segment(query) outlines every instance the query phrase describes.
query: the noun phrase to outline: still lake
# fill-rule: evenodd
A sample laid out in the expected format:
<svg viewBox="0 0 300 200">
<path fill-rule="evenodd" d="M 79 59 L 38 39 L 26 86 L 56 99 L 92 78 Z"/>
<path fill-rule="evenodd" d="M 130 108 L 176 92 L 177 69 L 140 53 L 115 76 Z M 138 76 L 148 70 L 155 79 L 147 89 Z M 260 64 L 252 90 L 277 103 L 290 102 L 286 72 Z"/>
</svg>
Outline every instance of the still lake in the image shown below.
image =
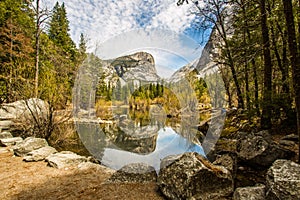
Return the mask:
<svg viewBox="0 0 300 200">
<path fill-rule="evenodd" d="M 132 163 L 144 163 L 154 167 L 157 172 L 160 168 L 160 161 L 167 156 L 172 155 L 181 154 L 187 152 L 196 152 L 205 156 L 205 154 L 199 142 L 199 132 L 196 127 L 199 121 L 210 117 L 209 113 L 202 114 L 200 117 L 188 116 L 174 119 L 170 119 L 163 115 L 150 113 L 131 112 L 127 109 L 123 108 L 113 112 L 115 114 L 113 123 L 103 123 L 99 125 L 98 123 L 85 121 L 85 122 L 76 122 L 76 128 L 82 142 L 91 155 L 100 160 L 102 164 L 111 168 L 117 170 L 126 165 Z"/>
</svg>

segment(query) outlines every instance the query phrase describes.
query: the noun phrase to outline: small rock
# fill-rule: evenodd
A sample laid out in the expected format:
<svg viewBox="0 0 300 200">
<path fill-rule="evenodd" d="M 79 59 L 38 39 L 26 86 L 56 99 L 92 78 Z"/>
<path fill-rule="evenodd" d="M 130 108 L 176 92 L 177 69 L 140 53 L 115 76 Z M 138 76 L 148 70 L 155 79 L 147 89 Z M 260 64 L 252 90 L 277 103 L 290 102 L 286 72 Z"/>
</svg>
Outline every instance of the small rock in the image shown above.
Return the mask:
<svg viewBox="0 0 300 200">
<path fill-rule="evenodd" d="M 158 180 L 158 185 L 163 194 L 167 197 L 171 199 L 223 199 L 229 197 L 233 191 L 233 180 L 230 172 L 225 167 L 221 166 L 217 166 L 212 164 L 206 159 L 200 155 L 196 153 L 185 153 L 185 154 L 174 156 L 169 156 L 164 159 L 161 163 L 161 169 L 159 173 Z"/>
<path fill-rule="evenodd" d="M 215 165 L 219 165 L 223 166 L 230 171 L 233 177 L 237 176 L 236 175 L 237 169 L 237 160 L 236 156 L 231 155 L 227 154 L 223 154 L 225 155 L 221 155 L 212 163 Z"/>
<path fill-rule="evenodd" d="M 83 162 L 78 165 L 78 169 L 81 170 L 85 171 L 86 170 L 90 170 L 99 171 L 109 174 L 113 175 L 111 174 L 115 173 L 115 170 L 113 170 L 109 168 L 105 167 L 101 165 L 90 162 Z"/>
<path fill-rule="evenodd" d="M 18 156 L 24 156 L 28 153 L 32 151 L 43 147 L 48 146 L 48 144 L 46 140 L 42 138 L 36 138 L 31 137 L 27 138 L 13 147 L 14 154 Z"/>
<path fill-rule="evenodd" d="M 265 200 L 265 185 L 260 184 L 262 185 L 257 185 L 252 187 L 248 187 L 238 188 L 236 189 L 233 196 L 233 200 Z"/>
<path fill-rule="evenodd" d="M 45 160 L 47 161 L 49 166 L 60 169 L 72 167 L 77 167 L 80 163 L 88 161 L 87 160 L 87 158 L 76 154 L 72 152 L 68 151 L 63 151 L 61 152 L 49 155 Z"/>
<path fill-rule="evenodd" d="M 12 138 L 0 139 L 0 146 L 4 147 L 11 146 L 21 143 L 23 140 L 21 137 L 14 137 Z"/>
<path fill-rule="evenodd" d="M 293 200 L 300 199 L 300 165 L 294 162 L 287 160 L 276 160 L 273 164 L 269 169 L 267 173 L 266 180 L 267 194 L 266 192 L 267 198 L 267 199 L 278 200 L 284 199 L 285 200 Z"/>
<path fill-rule="evenodd" d="M 57 152 L 55 148 L 48 146 L 35 150 L 34 150 L 26 154 L 26 155 L 23 159 L 23 161 L 30 162 L 37 161 L 41 161 L 43 160 L 50 155 Z"/>
<path fill-rule="evenodd" d="M 12 134 L 10 132 L 6 131 L 2 132 L 0 132 L 0 139 L 2 139 L 13 138 Z"/>
<path fill-rule="evenodd" d="M 156 182 L 157 178 L 157 175 L 155 170 L 154 167 L 148 165 L 143 163 L 132 163 L 134 164 L 129 164 L 123 167 L 113 174 L 108 181 L 109 182 L 113 182 L 115 183 L 124 182 L 142 183 L 149 182 Z"/>
</svg>

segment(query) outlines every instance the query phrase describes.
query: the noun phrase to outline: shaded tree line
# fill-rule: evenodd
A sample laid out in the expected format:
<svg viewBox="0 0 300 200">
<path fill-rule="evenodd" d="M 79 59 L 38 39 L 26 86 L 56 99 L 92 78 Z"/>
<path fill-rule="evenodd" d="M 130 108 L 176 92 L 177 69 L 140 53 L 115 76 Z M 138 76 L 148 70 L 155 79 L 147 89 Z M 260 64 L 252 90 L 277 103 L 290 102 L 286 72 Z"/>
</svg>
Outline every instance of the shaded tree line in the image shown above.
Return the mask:
<svg viewBox="0 0 300 200">
<path fill-rule="evenodd" d="M 223 80 L 225 84 L 228 103 L 231 107 L 235 106 L 247 113 L 250 120 L 259 117 L 261 129 L 270 129 L 273 125 L 284 124 L 288 127 L 297 125 L 297 132 L 300 137 L 300 44 L 300 2 L 295 0 L 259 0 L 255 1 L 243 0 L 214 0 L 192 1 L 185 1 L 179 0 L 178 5 L 188 2 L 194 4 L 192 12 L 197 15 L 199 28 L 213 28 L 218 41 L 219 54 L 215 60 L 219 65 L 220 72 L 223 76 Z"/>
</svg>

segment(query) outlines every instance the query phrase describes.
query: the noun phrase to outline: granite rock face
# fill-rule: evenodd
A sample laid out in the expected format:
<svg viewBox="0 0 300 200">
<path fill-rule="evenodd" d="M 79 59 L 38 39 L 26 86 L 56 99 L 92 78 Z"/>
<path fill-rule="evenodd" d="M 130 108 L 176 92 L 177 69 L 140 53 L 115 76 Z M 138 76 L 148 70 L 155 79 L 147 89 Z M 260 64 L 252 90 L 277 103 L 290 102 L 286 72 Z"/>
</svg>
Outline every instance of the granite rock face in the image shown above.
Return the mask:
<svg viewBox="0 0 300 200">
<path fill-rule="evenodd" d="M 171 199 L 224 199 L 229 196 L 230 196 L 233 191 L 233 181 L 231 173 L 224 167 L 211 164 L 207 159 L 196 153 L 186 153 L 181 155 L 173 156 L 169 156 L 162 160 L 161 165 L 161 169 L 159 173 L 158 180 L 158 185 L 163 194 L 167 197 Z"/>
<path fill-rule="evenodd" d="M 267 199 L 270 200 L 284 200 L 293 200 L 300 199 L 300 165 L 294 162 L 287 160 L 276 160 L 273 164 L 269 169 L 267 173 L 266 179 L 267 193 Z"/>
</svg>

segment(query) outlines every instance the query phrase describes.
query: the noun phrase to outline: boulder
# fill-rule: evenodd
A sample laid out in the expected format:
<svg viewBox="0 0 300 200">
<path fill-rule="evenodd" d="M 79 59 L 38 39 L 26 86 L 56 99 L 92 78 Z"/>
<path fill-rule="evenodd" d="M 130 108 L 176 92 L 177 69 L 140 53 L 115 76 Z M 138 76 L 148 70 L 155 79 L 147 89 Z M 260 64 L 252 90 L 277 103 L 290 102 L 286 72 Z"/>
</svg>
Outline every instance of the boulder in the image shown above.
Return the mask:
<svg viewBox="0 0 300 200">
<path fill-rule="evenodd" d="M 21 117 L 26 117 L 31 116 L 32 113 L 37 114 L 37 116 L 39 116 L 44 115 L 48 113 L 48 104 L 44 101 L 40 99 L 34 98 L 33 98 L 26 100 L 22 100 L 11 103 L 5 104 L 3 104 L 1 109 L 0 110 L 0 119 L 3 120 L 17 119 Z"/>
<path fill-rule="evenodd" d="M 71 167 L 77 167 L 80 163 L 88 161 L 87 160 L 87 158 L 83 156 L 81 156 L 69 151 L 64 151 L 50 155 L 45 159 L 49 166 L 52 167 L 60 169 L 65 169 Z"/>
<path fill-rule="evenodd" d="M 30 98 L 32 99 L 18 101 L 11 103 L 5 104 L 4 103 L 0 109 L 0 128 L 4 130 L 25 131 L 33 131 L 34 128 L 36 128 L 34 124 L 36 120 L 41 121 L 46 120 L 49 115 L 49 109 L 48 103 L 40 99 L 34 98 Z"/>
<path fill-rule="evenodd" d="M 251 166 L 255 168 L 266 168 L 270 167 L 275 160 L 283 158 L 290 158 L 294 156 L 295 152 L 292 151 L 284 148 L 279 145 L 278 145 L 269 138 L 271 138 L 267 132 L 263 131 L 255 134 L 245 134 L 243 138 L 241 138 L 240 142 L 239 142 L 237 151 L 239 159 Z"/>
<path fill-rule="evenodd" d="M 234 193 L 233 198 L 233 200 L 264 200 L 266 199 L 265 194 L 265 185 L 260 184 L 252 187 L 247 187 L 237 188 Z"/>
<path fill-rule="evenodd" d="M 83 162 L 78 165 L 78 169 L 83 171 L 87 170 L 98 171 L 96 172 L 100 171 L 105 173 L 110 174 L 112 175 L 115 171 L 109 168 L 105 167 L 101 165 L 90 162 Z"/>
<path fill-rule="evenodd" d="M 24 156 L 28 153 L 34 150 L 39 149 L 43 147 L 48 146 L 48 144 L 46 140 L 42 138 L 37 138 L 29 137 L 25 139 L 24 140 L 13 147 L 14 154 L 18 156 Z"/>
<path fill-rule="evenodd" d="M 148 165 L 143 163 L 133 163 L 125 166 L 124 166 L 112 175 L 108 181 L 109 182 L 120 183 L 118 182 L 127 183 L 129 182 L 134 183 L 141 183 L 152 182 L 156 182 L 157 178 L 157 175 L 155 170 L 154 167 Z"/>
<path fill-rule="evenodd" d="M 4 147 L 11 146 L 21 143 L 23 140 L 21 137 L 12 137 L 14 138 L 10 138 L 0 139 L 0 146 Z"/>
<path fill-rule="evenodd" d="M 2 139 L 13 138 L 12 134 L 10 132 L 6 131 L 2 132 L 0 132 L 0 139 Z"/>
<path fill-rule="evenodd" d="M 161 169 L 159 173 L 158 180 L 158 185 L 163 194 L 167 197 L 171 199 L 223 199 L 229 196 L 233 193 L 233 179 L 231 173 L 225 167 L 221 166 L 217 166 L 210 163 L 207 159 L 196 153 L 186 153 L 179 155 L 173 156 L 169 156 L 163 159 L 161 163 Z"/>
<path fill-rule="evenodd" d="M 300 165 L 294 162 L 287 160 L 276 160 L 273 164 L 268 170 L 266 178 L 267 195 L 267 199 L 278 200 L 293 200 L 300 199 Z"/>
<path fill-rule="evenodd" d="M 41 161 L 43 160 L 50 155 L 57 152 L 55 148 L 49 146 L 45 146 L 45 147 L 40 148 L 32 151 L 26 154 L 26 155 L 23 159 L 23 161 L 30 162 L 37 161 Z"/>
</svg>

